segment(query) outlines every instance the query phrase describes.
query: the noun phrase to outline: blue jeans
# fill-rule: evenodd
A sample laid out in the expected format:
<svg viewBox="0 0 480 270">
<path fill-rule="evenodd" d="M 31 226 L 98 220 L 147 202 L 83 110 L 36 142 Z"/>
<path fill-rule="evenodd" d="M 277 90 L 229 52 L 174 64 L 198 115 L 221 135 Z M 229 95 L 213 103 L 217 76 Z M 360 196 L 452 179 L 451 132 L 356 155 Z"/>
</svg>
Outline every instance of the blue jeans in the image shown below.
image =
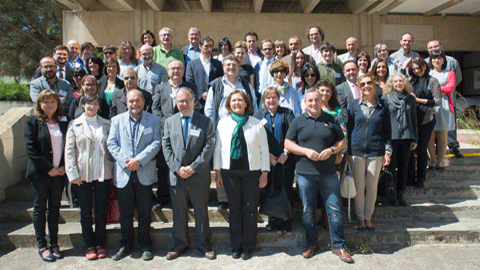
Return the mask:
<svg viewBox="0 0 480 270">
<path fill-rule="evenodd" d="M 316 215 L 317 195 L 319 192 L 325 202 L 329 223 L 332 249 L 343 249 L 345 241 L 344 230 L 344 220 L 342 206 L 342 201 L 340 191 L 340 185 L 336 173 L 331 174 L 315 175 L 303 175 L 297 174 L 297 181 L 299 188 L 299 194 L 302 202 L 303 208 L 302 218 L 305 230 L 307 246 L 315 246 L 318 242 L 318 230 L 316 220 Z"/>
</svg>

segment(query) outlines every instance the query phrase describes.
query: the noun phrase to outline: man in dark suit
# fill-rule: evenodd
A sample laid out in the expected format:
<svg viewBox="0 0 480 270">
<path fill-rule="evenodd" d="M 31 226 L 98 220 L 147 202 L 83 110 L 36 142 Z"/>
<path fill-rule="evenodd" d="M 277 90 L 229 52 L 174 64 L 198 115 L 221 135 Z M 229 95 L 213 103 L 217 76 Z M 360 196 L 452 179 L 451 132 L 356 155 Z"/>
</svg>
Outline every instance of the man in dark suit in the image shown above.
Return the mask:
<svg viewBox="0 0 480 270">
<path fill-rule="evenodd" d="M 170 170 L 170 191 L 172 200 L 173 220 L 173 228 L 172 232 L 175 244 L 172 250 L 166 256 L 167 260 L 172 260 L 188 249 L 188 209 L 187 202 L 191 200 L 195 213 L 195 236 L 197 246 L 207 259 L 215 260 L 216 256 L 210 245 L 210 232 L 208 216 L 208 204 L 210 181 L 210 161 L 212 157 L 215 144 L 215 132 L 212 121 L 206 116 L 194 111 L 195 98 L 193 93 L 189 88 L 181 87 L 176 94 L 176 102 L 179 112 L 167 119 L 164 126 L 164 132 L 162 146 L 164 155 Z"/>
<path fill-rule="evenodd" d="M 263 54 L 258 46 L 257 47 L 258 41 L 258 36 L 255 32 L 251 31 L 250 31 L 246 33 L 245 37 L 245 41 L 247 45 L 248 49 L 247 54 L 244 60 L 245 64 L 251 65 L 253 68 L 259 62 L 264 59 L 263 58 Z"/>
<path fill-rule="evenodd" d="M 73 75 L 72 77 L 73 72 L 72 68 L 66 66 L 68 59 L 69 52 L 67 47 L 63 45 L 58 45 L 54 48 L 53 52 L 53 56 L 52 56 L 57 66 L 57 72 L 56 70 L 57 76 L 58 78 L 67 80 L 72 86 L 72 88 L 75 84 L 73 80 Z M 34 74 L 33 79 L 36 79 L 42 76 L 42 74 L 40 68 L 37 68 Z"/>
<path fill-rule="evenodd" d="M 186 76 L 186 82 L 197 84 L 198 94 L 198 101 L 200 108 L 200 112 L 204 113 L 203 112 L 203 108 L 207 96 L 208 88 L 208 84 L 215 79 L 219 77 L 223 76 L 223 68 L 221 62 L 211 57 L 214 44 L 214 42 L 212 38 L 208 36 L 204 36 L 199 41 L 201 52 L 200 56 L 196 59 L 191 61 L 187 67 Z"/>
<path fill-rule="evenodd" d="M 143 110 L 145 100 L 140 91 L 133 89 L 126 94 L 128 111 L 120 114 L 112 119 L 107 145 L 108 149 L 115 160 L 115 174 L 114 183 L 117 188 L 122 239 L 120 250 L 112 256 L 112 260 L 119 260 L 128 255 L 133 248 L 134 242 L 134 228 L 133 223 L 134 207 L 136 203 L 138 215 L 138 244 L 142 250 L 142 260 L 153 260 L 153 255 L 150 249 L 152 242 L 150 237 L 151 211 L 153 193 L 152 186 L 157 180 L 155 157 L 161 146 L 161 136 L 159 118 Z"/>
<path fill-rule="evenodd" d="M 177 106 L 175 104 L 176 93 L 180 87 L 187 87 L 193 91 L 196 100 L 197 98 L 197 89 L 196 85 L 185 82 L 182 78 L 185 72 L 183 63 L 178 60 L 173 60 L 168 63 L 167 70 L 170 79 L 166 82 L 161 83 L 155 87 L 153 106 L 153 114 L 159 117 L 161 131 L 163 131 L 164 123 L 167 118 L 178 112 Z M 168 182 L 168 168 L 161 149 L 157 157 L 158 179 L 157 199 L 153 207 L 154 210 L 160 210 L 168 204 L 170 200 L 170 196 Z"/>
<path fill-rule="evenodd" d="M 146 112 L 152 113 L 152 94 L 142 89 L 138 89 L 137 86 L 138 77 L 136 73 L 133 68 L 128 68 L 123 72 L 123 77 L 125 88 L 115 90 L 111 97 L 110 118 L 112 118 L 117 115 L 127 111 L 128 110 L 127 105 L 127 101 L 126 96 L 129 91 L 135 89 L 141 92 L 143 96 L 145 101 L 143 110 L 148 111 Z"/>
</svg>

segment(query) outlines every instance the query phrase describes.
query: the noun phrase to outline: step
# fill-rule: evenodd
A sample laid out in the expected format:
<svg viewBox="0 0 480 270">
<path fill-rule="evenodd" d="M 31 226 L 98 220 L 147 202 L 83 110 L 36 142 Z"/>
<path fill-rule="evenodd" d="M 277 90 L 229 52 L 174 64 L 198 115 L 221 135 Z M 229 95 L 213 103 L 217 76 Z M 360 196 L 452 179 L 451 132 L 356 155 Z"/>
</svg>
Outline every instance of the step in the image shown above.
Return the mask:
<svg viewBox="0 0 480 270">
<path fill-rule="evenodd" d="M 480 221 L 476 219 L 464 219 L 455 222 L 443 221 L 426 221 L 422 222 L 414 221 L 408 221 L 399 223 L 385 222 L 375 223 L 376 231 L 372 233 L 355 231 L 353 223 L 345 223 L 346 245 L 351 249 L 362 246 L 381 247 L 386 245 L 409 246 L 416 244 L 468 244 L 480 242 Z M 0 224 L 0 248 L 5 249 L 25 248 L 36 247 L 36 242 L 33 225 L 29 223 L 11 223 L 9 224 Z M 279 236 L 273 232 L 269 232 L 264 229 L 266 223 L 260 223 L 257 236 L 257 247 L 262 248 L 274 247 L 278 248 L 285 247 L 300 247 L 305 246 L 305 234 L 301 222 L 295 222 L 292 230 L 285 235 Z M 59 224 L 59 245 L 64 248 L 73 247 L 82 247 L 84 244 L 81 233 L 81 227 L 79 223 Z M 171 235 L 171 225 L 154 222 L 152 226 L 151 235 L 153 242 L 153 247 L 157 249 L 173 247 L 173 241 Z M 228 248 L 230 241 L 228 231 L 228 223 L 211 224 L 211 243 L 214 248 Z M 116 224 L 107 225 L 108 233 L 107 248 L 119 247 L 120 236 L 120 225 Z M 319 243 L 330 243 L 329 231 L 323 229 L 319 229 Z M 190 244 L 193 248 L 194 231 L 193 224 L 189 224 L 190 230 Z"/>
</svg>

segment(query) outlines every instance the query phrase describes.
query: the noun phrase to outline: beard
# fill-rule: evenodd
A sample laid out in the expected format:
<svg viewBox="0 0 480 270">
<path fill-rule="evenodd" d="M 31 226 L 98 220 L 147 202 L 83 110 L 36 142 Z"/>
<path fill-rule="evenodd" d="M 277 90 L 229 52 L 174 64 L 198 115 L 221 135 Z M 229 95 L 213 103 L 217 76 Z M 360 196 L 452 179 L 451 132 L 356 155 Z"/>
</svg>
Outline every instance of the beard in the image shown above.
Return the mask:
<svg viewBox="0 0 480 270">
<path fill-rule="evenodd" d="M 46 72 L 44 75 L 45 78 L 49 79 L 53 79 L 56 75 L 56 73 L 54 72 Z"/>
</svg>

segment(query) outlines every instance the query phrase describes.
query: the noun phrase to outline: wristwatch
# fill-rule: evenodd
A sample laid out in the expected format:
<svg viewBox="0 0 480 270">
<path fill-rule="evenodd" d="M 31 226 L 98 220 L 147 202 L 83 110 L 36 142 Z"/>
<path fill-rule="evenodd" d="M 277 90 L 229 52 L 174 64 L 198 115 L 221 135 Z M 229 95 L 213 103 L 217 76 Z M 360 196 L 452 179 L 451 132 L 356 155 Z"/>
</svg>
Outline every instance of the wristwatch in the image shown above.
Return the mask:
<svg viewBox="0 0 480 270">
<path fill-rule="evenodd" d="M 335 154 L 335 152 L 333 148 L 330 148 L 332 154 Z"/>
<path fill-rule="evenodd" d="M 284 150 L 283 154 L 286 156 L 288 156 L 288 151 Z"/>
</svg>

